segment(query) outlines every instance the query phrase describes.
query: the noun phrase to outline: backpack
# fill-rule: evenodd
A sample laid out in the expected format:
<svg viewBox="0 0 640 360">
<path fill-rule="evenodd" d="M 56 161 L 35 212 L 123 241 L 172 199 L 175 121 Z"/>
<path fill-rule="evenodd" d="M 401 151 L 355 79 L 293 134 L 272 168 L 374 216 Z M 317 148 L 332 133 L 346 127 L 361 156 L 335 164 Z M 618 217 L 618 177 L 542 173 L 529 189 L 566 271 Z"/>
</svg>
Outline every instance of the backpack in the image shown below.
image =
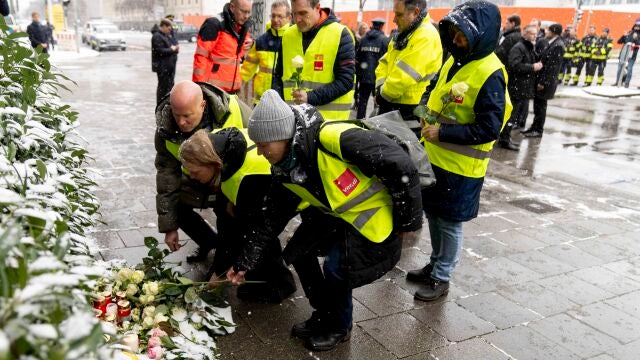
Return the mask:
<svg viewBox="0 0 640 360">
<path fill-rule="evenodd" d="M 322 126 L 326 126 L 335 123 L 346 123 L 353 124 L 368 130 L 377 131 L 385 135 L 402 147 L 409 156 L 418 171 L 421 187 L 425 188 L 433 186 L 436 180 L 429 158 L 423 146 L 412 130 L 406 124 L 398 110 L 371 117 L 367 119 L 357 120 L 342 120 L 325 122 Z"/>
</svg>

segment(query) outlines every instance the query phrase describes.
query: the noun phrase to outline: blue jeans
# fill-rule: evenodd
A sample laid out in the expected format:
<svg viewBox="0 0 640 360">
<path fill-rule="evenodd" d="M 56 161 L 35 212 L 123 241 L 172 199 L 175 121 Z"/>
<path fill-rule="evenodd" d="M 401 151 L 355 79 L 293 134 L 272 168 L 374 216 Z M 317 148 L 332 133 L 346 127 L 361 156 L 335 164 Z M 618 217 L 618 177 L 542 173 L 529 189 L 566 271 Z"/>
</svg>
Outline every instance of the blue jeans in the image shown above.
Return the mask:
<svg viewBox="0 0 640 360">
<path fill-rule="evenodd" d="M 434 267 L 430 276 L 434 279 L 448 282 L 451 278 L 454 269 L 459 260 L 459 256 L 463 241 L 463 233 L 462 222 L 457 222 L 449 221 L 439 217 L 427 215 L 431 240 L 432 250 L 430 258 L 430 264 Z"/>
<path fill-rule="evenodd" d="M 633 58 L 629 58 L 627 68 L 627 72 L 624 85 L 627 89 L 628 88 L 631 80 L 632 75 L 633 67 L 635 63 L 636 59 L 632 57 Z M 619 63 L 617 72 L 616 81 L 616 85 L 619 82 L 622 75 L 622 72 L 624 65 L 623 63 Z"/>
</svg>

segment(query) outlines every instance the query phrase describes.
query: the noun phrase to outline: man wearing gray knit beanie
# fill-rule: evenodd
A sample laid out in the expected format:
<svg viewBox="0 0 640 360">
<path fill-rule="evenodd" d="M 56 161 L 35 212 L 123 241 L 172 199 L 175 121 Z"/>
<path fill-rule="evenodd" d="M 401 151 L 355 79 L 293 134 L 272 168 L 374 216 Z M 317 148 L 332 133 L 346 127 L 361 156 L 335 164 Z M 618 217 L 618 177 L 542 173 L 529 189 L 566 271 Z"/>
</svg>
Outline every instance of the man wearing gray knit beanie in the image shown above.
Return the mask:
<svg viewBox="0 0 640 360">
<path fill-rule="evenodd" d="M 294 266 L 313 311 L 309 319 L 292 327 L 292 335 L 305 341 L 304 346 L 313 351 L 331 350 L 341 343 L 349 340 L 353 321 L 352 289 L 372 282 L 392 269 L 399 260 L 404 235 L 420 229 L 422 225 L 422 205 L 418 173 L 407 153 L 395 142 L 380 132 L 362 129 L 352 124 L 334 121 L 325 122 L 317 109 L 307 104 L 288 106 L 273 90 L 267 90 L 249 118 L 248 135 L 256 144 L 258 153 L 265 156 L 272 165 L 271 170 L 273 182 L 263 209 L 264 221 L 256 221 L 256 227 L 246 233 L 254 235 L 226 277 L 235 285 L 244 281 L 244 273 L 256 267 L 265 256 L 268 240 L 279 234 L 290 219 L 299 211 L 298 205 L 305 203 L 309 206 L 299 213 L 302 221 L 282 253 L 285 262 Z M 322 266 L 318 260 L 319 256 L 325 257 Z"/>
</svg>

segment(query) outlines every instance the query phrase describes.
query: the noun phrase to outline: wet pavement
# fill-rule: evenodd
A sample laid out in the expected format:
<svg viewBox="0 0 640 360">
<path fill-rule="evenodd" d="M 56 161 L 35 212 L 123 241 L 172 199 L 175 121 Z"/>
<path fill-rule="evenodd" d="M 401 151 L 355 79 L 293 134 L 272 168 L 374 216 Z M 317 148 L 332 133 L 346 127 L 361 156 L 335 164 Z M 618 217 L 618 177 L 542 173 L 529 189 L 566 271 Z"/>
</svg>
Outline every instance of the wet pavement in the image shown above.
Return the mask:
<svg viewBox="0 0 640 360">
<path fill-rule="evenodd" d="M 406 243 L 398 267 L 375 283 L 354 290 L 354 327 L 351 341 L 327 353 L 311 353 L 288 334 L 292 325 L 309 317 L 310 309 L 301 291 L 279 305 L 241 302 L 230 294 L 238 327 L 235 334 L 218 339 L 222 359 L 498 359 L 638 359 L 640 355 L 640 111 L 640 98 L 595 98 L 575 88 L 560 89 L 561 96 L 550 102 L 545 133 L 541 139 L 523 139 L 514 131 L 514 140 L 523 143 L 519 152 L 495 149 L 481 200 L 480 216 L 464 225 L 465 239 L 461 261 L 456 270 L 448 297 L 430 304 L 412 299 L 417 285 L 405 281 L 405 271 L 423 266 L 431 251 L 427 230 L 413 243 Z M 97 56 L 53 61 L 79 85 L 73 92 L 62 96 L 80 114 L 80 133 L 95 161 L 90 165 L 97 169 L 98 196 L 102 203 L 102 222 L 93 233 L 101 246 L 104 259 L 119 257 L 136 264 L 144 254 L 143 236 L 162 237 L 156 231 L 153 133 L 156 78 L 150 70 L 150 52 L 135 51 L 105 52 Z M 182 43 L 176 80 L 190 79 L 193 44 Z M 189 241 L 186 248 L 171 257 L 181 261 L 195 246 Z M 606 83 L 613 83 L 615 67 L 609 64 Z M 213 225 L 216 220 L 210 211 L 203 212 Z M 202 276 L 202 269 L 196 267 L 190 276 Z M 640 85 L 635 78 L 632 87 Z"/>
</svg>

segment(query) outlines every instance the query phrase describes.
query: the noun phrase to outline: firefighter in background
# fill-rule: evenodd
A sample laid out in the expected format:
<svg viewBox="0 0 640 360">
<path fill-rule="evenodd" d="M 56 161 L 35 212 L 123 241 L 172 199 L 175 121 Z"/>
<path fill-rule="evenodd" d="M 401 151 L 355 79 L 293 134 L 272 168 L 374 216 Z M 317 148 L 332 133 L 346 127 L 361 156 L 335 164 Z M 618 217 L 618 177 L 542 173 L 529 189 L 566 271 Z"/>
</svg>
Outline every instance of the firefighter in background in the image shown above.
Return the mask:
<svg viewBox="0 0 640 360">
<path fill-rule="evenodd" d="M 598 72 L 597 85 L 602 85 L 604 78 L 604 70 L 612 48 L 612 40 L 609 36 L 609 28 L 603 28 L 603 32 L 597 39 L 591 51 L 591 60 L 587 69 L 587 75 L 584 86 L 589 86 L 593 83 L 596 68 Z"/>
<path fill-rule="evenodd" d="M 571 70 L 574 64 L 574 60 L 578 55 L 578 48 L 579 40 L 577 39 L 575 29 L 569 24 L 563 33 L 562 38 L 565 45 L 565 52 L 563 56 L 563 60 L 558 78 L 558 82 L 560 83 L 564 82 L 565 86 L 569 84 L 571 77 Z"/>
<path fill-rule="evenodd" d="M 247 54 L 241 67 L 241 73 L 243 81 L 247 82 L 253 78 L 254 105 L 258 103 L 263 93 L 267 90 L 273 88 L 273 73 L 281 47 L 283 34 L 289 28 L 291 21 L 291 9 L 288 0 L 275 0 L 271 6 L 271 19 L 264 34 L 258 37 Z"/>
<path fill-rule="evenodd" d="M 592 49 L 593 49 L 597 40 L 595 24 L 589 27 L 589 32 L 581 41 L 578 45 L 578 56 L 574 57 L 574 62 L 576 65 L 576 69 L 573 75 L 572 80 L 572 86 L 578 85 L 579 80 L 582 69 L 586 66 L 585 72 L 587 72 L 589 68 L 591 60 Z"/>
<path fill-rule="evenodd" d="M 216 17 L 208 18 L 200 28 L 197 40 L 197 44 L 194 56 L 192 81 L 197 82 L 204 82 L 215 86 L 231 94 L 236 94 L 240 89 L 241 85 L 240 64 L 245 54 L 250 48 L 253 42 L 249 33 L 249 20 L 252 8 L 252 0 L 230 0 L 224 7 L 220 20 Z"/>
</svg>

